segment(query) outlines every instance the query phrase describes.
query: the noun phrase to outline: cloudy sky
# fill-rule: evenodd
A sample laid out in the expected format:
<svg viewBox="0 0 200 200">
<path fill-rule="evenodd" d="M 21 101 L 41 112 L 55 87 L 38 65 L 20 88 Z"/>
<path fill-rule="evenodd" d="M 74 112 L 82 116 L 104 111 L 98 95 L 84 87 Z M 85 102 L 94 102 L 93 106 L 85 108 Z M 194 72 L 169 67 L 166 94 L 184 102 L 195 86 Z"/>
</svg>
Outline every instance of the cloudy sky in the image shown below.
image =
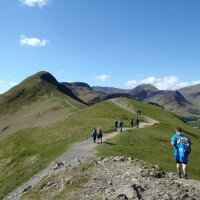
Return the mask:
<svg viewBox="0 0 200 200">
<path fill-rule="evenodd" d="M 166 1 L 156 0 L 153 1 L 145 0 L 48 0 L 1 0 L 0 9 L 0 93 L 2 93 L 20 82 L 28 76 L 40 71 L 47 71 L 51 73 L 60 81 L 83 81 L 93 85 L 98 85 L 125 88 L 132 88 L 139 84 L 148 83 L 153 85 L 160 89 L 175 89 L 200 82 L 200 1 L 196 0 L 185 1 L 179 0 L 170 0 Z"/>
</svg>

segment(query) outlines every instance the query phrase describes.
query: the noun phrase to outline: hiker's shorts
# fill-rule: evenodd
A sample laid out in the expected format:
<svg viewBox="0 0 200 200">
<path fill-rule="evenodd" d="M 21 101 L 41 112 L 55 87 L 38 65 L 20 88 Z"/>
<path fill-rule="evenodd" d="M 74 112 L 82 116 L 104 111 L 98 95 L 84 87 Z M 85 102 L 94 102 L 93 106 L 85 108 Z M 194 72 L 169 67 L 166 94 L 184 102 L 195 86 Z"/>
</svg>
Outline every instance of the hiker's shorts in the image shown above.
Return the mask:
<svg viewBox="0 0 200 200">
<path fill-rule="evenodd" d="M 176 163 L 181 164 L 187 164 L 189 162 L 183 162 L 179 160 L 176 160 Z"/>
</svg>

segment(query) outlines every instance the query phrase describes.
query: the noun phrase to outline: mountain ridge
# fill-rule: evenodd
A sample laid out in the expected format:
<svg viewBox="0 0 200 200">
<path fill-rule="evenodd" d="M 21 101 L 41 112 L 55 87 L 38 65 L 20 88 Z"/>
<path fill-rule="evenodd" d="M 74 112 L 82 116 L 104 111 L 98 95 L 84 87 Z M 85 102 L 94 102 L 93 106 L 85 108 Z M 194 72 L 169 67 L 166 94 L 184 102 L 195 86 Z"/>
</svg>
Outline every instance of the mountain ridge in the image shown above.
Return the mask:
<svg viewBox="0 0 200 200">
<path fill-rule="evenodd" d="M 111 87 L 90 86 L 89 84 L 82 82 L 58 82 L 53 75 L 45 71 L 41 71 L 25 79 L 19 84 L 0 96 L 0 134 L 6 134 L 10 128 L 10 124 L 6 122 L 9 116 L 13 113 L 17 112 L 23 116 L 23 110 L 26 105 L 32 106 L 31 110 L 33 110 L 33 105 L 37 106 L 35 102 L 39 102 L 39 99 L 45 98 L 45 102 L 42 108 L 49 107 L 47 102 L 53 100 L 58 102 L 53 105 L 51 101 L 49 110 L 56 109 L 60 110 L 64 104 L 68 104 L 68 107 L 72 107 L 75 101 L 80 103 L 76 103 L 80 107 L 88 105 L 92 105 L 99 102 L 114 98 L 125 97 L 147 102 L 153 105 L 156 105 L 166 109 L 179 115 L 194 126 L 198 125 L 198 119 L 200 119 L 200 90 L 199 88 L 200 84 L 179 89 L 180 90 L 159 90 L 155 87 L 149 84 L 141 84 L 132 89 L 123 89 Z M 34 120 L 39 122 L 33 122 L 28 126 L 35 126 L 35 124 L 46 124 L 48 120 L 48 117 L 41 119 L 41 117 L 46 115 L 38 110 L 34 115 Z M 59 116 L 68 116 L 64 112 Z M 71 98 L 71 103 L 64 98 Z M 49 113 L 48 108 L 44 112 Z M 2 118 L 3 113 L 8 115 L 7 118 L 5 114 Z M 50 117 L 52 122 L 54 117 Z M 47 121 L 44 123 L 41 121 Z"/>
<path fill-rule="evenodd" d="M 58 82 L 54 76 L 47 72 L 41 71 L 27 78 L 17 85 L 12 88 L 8 91 L 0 96 L 0 139 L 4 138 L 8 135 L 22 129 L 32 127 L 39 126 L 43 126 L 66 118 L 72 113 L 77 111 L 85 106 L 86 106 L 85 102 L 78 98 L 70 89 L 63 85 Z M 57 115 L 53 114 L 57 111 Z"/>
</svg>

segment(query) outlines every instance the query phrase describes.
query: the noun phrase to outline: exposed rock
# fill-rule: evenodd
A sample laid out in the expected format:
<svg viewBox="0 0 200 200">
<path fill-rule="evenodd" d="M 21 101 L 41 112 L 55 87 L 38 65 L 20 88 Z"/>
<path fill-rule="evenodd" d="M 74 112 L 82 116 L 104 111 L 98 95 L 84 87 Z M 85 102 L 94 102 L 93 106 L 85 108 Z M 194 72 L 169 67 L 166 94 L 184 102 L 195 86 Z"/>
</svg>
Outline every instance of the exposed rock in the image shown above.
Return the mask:
<svg viewBox="0 0 200 200">
<path fill-rule="evenodd" d="M 83 165 L 79 165 L 75 167 L 66 169 L 66 168 L 53 172 L 57 174 L 52 174 L 48 176 L 38 185 L 34 188 L 30 188 L 22 197 L 28 200 L 31 195 L 33 197 L 35 193 L 40 194 L 41 199 L 46 199 L 45 196 L 48 196 L 48 200 L 53 199 L 55 196 L 64 194 L 65 199 L 74 199 L 97 200 L 95 199 L 113 200 L 117 199 L 122 200 L 128 199 L 133 200 L 155 200 L 153 199 L 164 200 L 195 200 L 199 199 L 200 193 L 200 182 L 192 180 L 185 180 L 177 178 L 173 173 L 164 173 L 162 169 L 159 165 L 153 165 L 143 161 L 131 157 L 117 156 L 119 157 L 100 158 L 89 162 Z M 45 195 L 43 196 L 43 191 L 45 190 Z"/>
</svg>

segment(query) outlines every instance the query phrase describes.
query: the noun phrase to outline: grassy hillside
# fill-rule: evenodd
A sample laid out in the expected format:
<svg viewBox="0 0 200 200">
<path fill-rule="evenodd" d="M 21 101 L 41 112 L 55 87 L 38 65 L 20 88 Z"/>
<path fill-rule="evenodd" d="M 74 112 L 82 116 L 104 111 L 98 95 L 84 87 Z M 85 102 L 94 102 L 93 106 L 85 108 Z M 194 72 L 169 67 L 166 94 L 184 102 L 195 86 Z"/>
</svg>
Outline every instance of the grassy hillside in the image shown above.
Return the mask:
<svg viewBox="0 0 200 200">
<path fill-rule="evenodd" d="M 0 168 L 1 172 L 0 177 L 0 199 L 6 194 L 24 182 L 49 163 L 68 149 L 71 143 L 89 138 L 91 130 L 94 126 L 102 128 L 104 133 L 114 130 L 113 123 L 115 119 L 123 119 L 132 117 L 137 118 L 132 114 L 118 107 L 110 101 L 106 101 L 87 108 L 75 114 L 70 118 L 66 120 L 49 126 L 26 129 L 11 135 L 0 142 Z"/>
<path fill-rule="evenodd" d="M 70 114 L 75 112 L 85 107 L 85 105 L 78 101 L 78 100 L 67 87 L 62 87 L 52 75 L 46 72 L 41 72 L 29 77 L 13 88 L 4 94 L 0 96 L 0 139 L 4 138 L 8 135 L 21 129 L 39 126 L 50 124 L 67 118 Z"/>
<path fill-rule="evenodd" d="M 157 164 L 161 165 L 165 171 L 175 171 L 175 163 L 172 152 L 172 148 L 170 145 L 170 140 L 171 136 L 174 132 L 175 126 L 181 126 L 186 133 L 190 135 L 193 144 L 192 147 L 192 151 L 190 156 L 189 169 L 189 177 L 200 180 L 200 165 L 199 167 L 200 159 L 200 131 L 192 129 L 192 128 L 178 119 L 174 114 L 155 106 L 152 106 L 147 104 L 132 100 L 124 99 L 120 100 L 130 105 L 134 108 L 132 109 L 140 108 L 143 114 L 147 116 L 151 117 L 161 122 L 151 127 L 147 127 L 143 129 L 137 129 L 128 131 L 109 141 L 117 145 L 102 145 L 98 147 L 98 156 L 107 156 L 120 155 L 133 156 L 137 158 L 149 161 L 150 163 Z"/>
</svg>

